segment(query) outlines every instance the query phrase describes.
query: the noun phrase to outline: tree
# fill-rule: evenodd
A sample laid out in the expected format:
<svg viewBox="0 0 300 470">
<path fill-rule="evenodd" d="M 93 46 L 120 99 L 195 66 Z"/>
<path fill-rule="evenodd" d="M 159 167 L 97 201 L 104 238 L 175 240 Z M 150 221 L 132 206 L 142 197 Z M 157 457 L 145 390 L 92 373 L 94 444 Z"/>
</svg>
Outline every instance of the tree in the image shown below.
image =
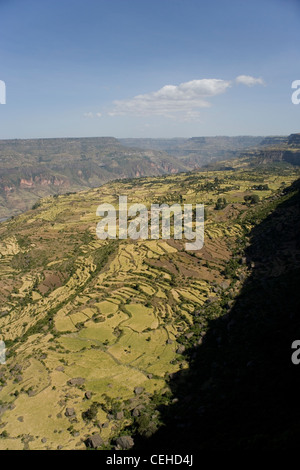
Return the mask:
<svg viewBox="0 0 300 470">
<path fill-rule="evenodd" d="M 251 204 L 256 204 L 258 203 L 260 199 L 258 195 L 254 194 L 250 195 L 248 195 L 244 196 L 244 199 L 246 203 Z"/>
<path fill-rule="evenodd" d="M 227 202 L 225 197 L 219 197 L 217 201 L 215 206 L 215 210 L 220 210 L 224 209 L 227 205 Z"/>
</svg>

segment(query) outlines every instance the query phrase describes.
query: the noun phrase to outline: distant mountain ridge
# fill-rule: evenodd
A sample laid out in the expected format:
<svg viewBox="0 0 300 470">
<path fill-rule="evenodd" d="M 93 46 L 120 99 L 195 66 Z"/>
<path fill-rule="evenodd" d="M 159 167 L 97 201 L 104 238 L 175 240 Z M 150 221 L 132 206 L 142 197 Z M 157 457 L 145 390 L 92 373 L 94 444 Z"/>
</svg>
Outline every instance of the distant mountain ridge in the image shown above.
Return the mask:
<svg viewBox="0 0 300 470">
<path fill-rule="evenodd" d="M 213 137 L 201 136 L 203 137 L 182 138 L 160 139 L 120 139 L 121 143 L 126 146 L 132 146 L 137 148 L 161 150 L 181 159 L 184 160 L 185 164 L 192 168 L 199 168 L 206 164 L 225 159 L 230 159 L 236 157 L 240 152 L 253 147 L 259 147 L 264 137 L 260 136 L 237 136 L 233 137 L 227 136 L 217 136 Z"/>
<path fill-rule="evenodd" d="M 100 186 L 108 181 L 146 176 L 155 176 L 195 170 L 227 160 L 245 158 L 248 164 L 268 164 L 276 161 L 299 165 L 300 153 L 300 134 L 292 134 L 288 136 L 244 136 L 230 137 L 226 136 L 161 139 L 117 139 L 113 137 L 28 139 L 0 140 L 0 220 L 27 210 L 41 197 L 78 191 Z"/>
</svg>

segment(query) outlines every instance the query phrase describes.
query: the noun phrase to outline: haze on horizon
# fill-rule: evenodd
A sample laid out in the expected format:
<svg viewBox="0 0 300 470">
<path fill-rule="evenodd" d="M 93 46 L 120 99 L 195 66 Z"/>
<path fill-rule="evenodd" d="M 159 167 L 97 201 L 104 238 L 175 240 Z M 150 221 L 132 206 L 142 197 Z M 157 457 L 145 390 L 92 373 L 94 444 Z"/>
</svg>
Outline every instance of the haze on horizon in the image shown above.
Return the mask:
<svg viewBox="0 0 300 470">
<path fill-rule="evenodd" d="M 114 136 L 118 138 L 135 137 L 161 138 L 226 135 L 286 135 L 298 131 L 300 107 L 291 103 L 291 83 L 299 78 L 298 56 L 300 6 L 297 0 L 254 0 L 250 3 L 244 0 L 213 1 L 189 0 L 99 0 L 23 1 L 19 0 L 1 0 L 0 5 L 2 24 L 0 34 L 0 80 L 5 81 L 7 97 L 5 105 L 0 105 L 0 139 L 21 138 Z"/>
</svg>

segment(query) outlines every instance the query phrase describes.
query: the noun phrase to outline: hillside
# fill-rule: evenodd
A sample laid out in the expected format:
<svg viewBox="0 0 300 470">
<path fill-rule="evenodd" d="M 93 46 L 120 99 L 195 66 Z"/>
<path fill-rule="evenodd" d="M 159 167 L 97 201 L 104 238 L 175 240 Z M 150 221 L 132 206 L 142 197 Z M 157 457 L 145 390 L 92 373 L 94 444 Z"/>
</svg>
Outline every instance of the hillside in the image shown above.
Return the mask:
<svg viewBox="0 0 300 470">
<path fill-rule="evenodd" d="M 189 352 L 202 345 L 204 336 L 210 338 L 211 326 L 226 314 L 226 319 L 256 270 L 256 261 L 250 262 L 244 254 L 244 247 L 252 246 L 252 235 L 269 215 L 293 193 L 285 189 L 299 177 L 299 169 L 290 166 L 282 167 L 280 174 L 271 166 L 220 171 L 207 171 L 118 181 L 80 193 L 44 198 L 36 208 L 0 225 L 0 338 L 7 343 L 7 364 L 0 367 L 0 449 L 84 449 L 88 446 L 103 448 L 130 447 L 141 438 L 149 438 L 166 422 L 165 409 L 182 408 L 182 398 L 173 382 L 183 374 L 184 380 L 196 371 Z M 95 236 L 97 206 L 105 201 L 117 205 L 119 195 L 128 195 L 128 203 L 141 202 L 149 207 L 151 203 L 204 203 L 206 207 L 205 246 L 198 252 L 186 252 L 182 240 L 121 240 L 101 241 Z M 209 393 L 216 385 L 204 369 L 203 387 Z M 189 399 L 189 413 L 200 410 L 192 393 Z M 285 267 L 291 258 L 282 250 L 280 256 L 285 258 Z M 215 366 L 206 363 L 218 371 L 220 367 L 218 358 Z M 273 231 L 269 229 L 264 236 L 272 237 Z M 182 428 L 178 427 L 177 436 L 182 435 Z M 218 344 L 219 335 L 212 333 Z M 266 252 L 266 266 L 270 255 Z"/>
<path fill-rule="evenodd" d="M 81 138 L 17 140 L 0 140 L 0 220 L 28 209 L 41 197 L 86 189 L 99 186 L 108 181 L 120 178 L 129 178 L 147 175 L 156 175 L 174 173 L 187 169 L 174 158 L 160 151 L 145 150 L 123 147 L 116 138 Z"/>
<path fill-rule="evenodd" d="M 210 450 L 296 450 L 299 446 L 299 392 L 300 383 L 299 368 L 292 363 L 292 342 L 299 338 L 300 324 L 299 312 L 300 308 L 299 288 L 300 276 L 300 182 L 299 178 L 278 197 L 271 198 L 264 206 L 258 207 L 243 220 L 248 223 L 255 220 L 255 224 L 239 247 L 238 260 L 251 268 L 238 295 L 228 301 L 228 296 L 224 294 L 214 309 L 222 314 L 209 319 L 205 336 L 201 332 L 201 324 L 190 329 L 195 334 L 200 334 L 201 342 L 197 345 L 183 339 L 186 348 L 185 357 L 189 364 L 189 368 L 176 374 L 169 383 L 176 400 L 159 408 L 164 426 L 149 441 L 139 438 L 136 450 L 154 448 L 158 451 L 194 452 L 197 441 L 197 451 Z M 240 273 L 232 271 L 234 278 L 239 279 Z"/>
</svg>

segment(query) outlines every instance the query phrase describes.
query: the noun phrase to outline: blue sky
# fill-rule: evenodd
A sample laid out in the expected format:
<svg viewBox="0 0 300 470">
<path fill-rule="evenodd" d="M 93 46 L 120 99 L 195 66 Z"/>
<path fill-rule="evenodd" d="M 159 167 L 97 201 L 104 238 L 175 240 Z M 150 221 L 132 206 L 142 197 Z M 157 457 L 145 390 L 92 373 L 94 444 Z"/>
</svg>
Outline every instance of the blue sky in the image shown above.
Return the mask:
<svg viewBox="0 0 300 470">
<path fill-rule="evenodd" d="M 300 131 L 300 105 L 291 104 L 292 82 L 300 79 L 300 0 L 209 0 L 25 0 L 0 0 L 0 79 L 6 83 L 6 105 L 0 104 L 0 138 L 77 137 L 86 136 L 145 137 L 186 137 L 206 135 L 254 135 L 287 134 Z"/>
</svg>

